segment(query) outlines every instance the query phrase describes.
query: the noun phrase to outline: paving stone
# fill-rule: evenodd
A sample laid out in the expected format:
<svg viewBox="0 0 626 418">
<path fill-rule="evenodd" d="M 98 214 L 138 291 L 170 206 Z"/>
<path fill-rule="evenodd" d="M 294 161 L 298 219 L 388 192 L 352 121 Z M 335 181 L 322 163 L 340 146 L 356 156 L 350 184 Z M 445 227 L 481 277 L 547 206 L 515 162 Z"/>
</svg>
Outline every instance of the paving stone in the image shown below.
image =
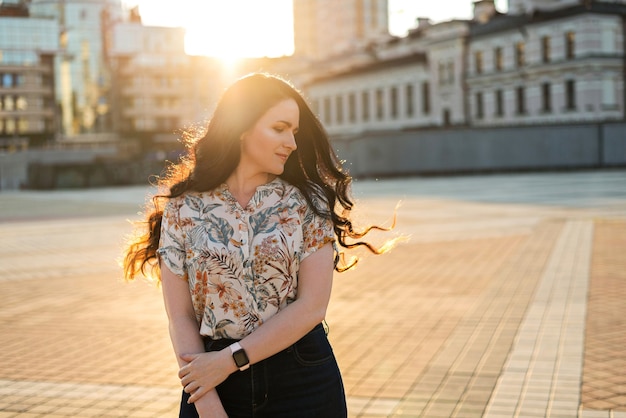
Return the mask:
<svg viewBox="0 0 626 418">
<path fill-rule="evenodd" d="M 365 254 L 355 270 L 336 276 L 329 312 L 330 337 L 344 377 L 351 417 L 511 417 L 534 416 L 623 417 L 624 374 L 624 332 L 624 289 L 626 218 L 626 171 L 524 174 L 355 182 L 356 216 L 377 223 L 388 222 L 396 202 L 402 199 L 396 232 L 411 235 L 411 240 L 382 257 Z M 0 416 L 169 417 L 177 414 L 180 390 L 159 288 L 145 283 L 123 284 L 117 261 L 123 240 L 149 188 L 125 188 L 81 191 L 0 193 L 0 331 L 3 354 L 0 358 Z"/>
</svg>

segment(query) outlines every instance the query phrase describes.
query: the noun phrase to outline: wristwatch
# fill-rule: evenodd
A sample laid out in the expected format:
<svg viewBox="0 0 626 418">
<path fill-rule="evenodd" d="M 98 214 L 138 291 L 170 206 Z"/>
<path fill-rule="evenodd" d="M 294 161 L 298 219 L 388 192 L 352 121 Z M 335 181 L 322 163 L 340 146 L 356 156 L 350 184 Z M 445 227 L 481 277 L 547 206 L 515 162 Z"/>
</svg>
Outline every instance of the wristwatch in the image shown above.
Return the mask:
<svg viewBox="0 0 626 418">
<path fill-rule="evenodd" d="M 241 372 L 249 368 L 250 364 L 249 359 L 245 351 L 237 341 L 229 346 L 232 354 L 233 359 L 236 365 Z"/>
</svg>

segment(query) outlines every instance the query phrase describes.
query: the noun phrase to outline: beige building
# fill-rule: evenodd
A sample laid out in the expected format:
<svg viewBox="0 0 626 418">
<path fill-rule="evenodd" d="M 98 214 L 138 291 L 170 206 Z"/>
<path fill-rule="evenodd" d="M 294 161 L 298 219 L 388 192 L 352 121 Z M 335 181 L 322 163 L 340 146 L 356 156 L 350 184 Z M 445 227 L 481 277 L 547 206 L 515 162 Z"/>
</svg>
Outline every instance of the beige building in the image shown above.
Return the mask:
<svg viewBox="0 0 626 418">
<path fill-rule="evenodd" d="M 382 37 L 388 37 L 388 0 L 294 0 L 294 33 L 295 55 L 312 60 L 318 60 L 352 51 Z"/>
<path fill-rule="evenodd" d="M 176 132 L 187 124 L 194 122 L 199 115 L 194 107 L 193 96 L 197 90 L 193 85 L 194 80 L 191 76 L 192 58 L 184 53 L 184 30 L 180 28 L 156 27 L 143 26 L 139 21 L 116 24 L 112 32 L 110 53 L 113 78 L 113 120 L 114 130 L 123 136 L 141 139 L 147 143 L 176 141 L 177 136 Z"/>
</svg>

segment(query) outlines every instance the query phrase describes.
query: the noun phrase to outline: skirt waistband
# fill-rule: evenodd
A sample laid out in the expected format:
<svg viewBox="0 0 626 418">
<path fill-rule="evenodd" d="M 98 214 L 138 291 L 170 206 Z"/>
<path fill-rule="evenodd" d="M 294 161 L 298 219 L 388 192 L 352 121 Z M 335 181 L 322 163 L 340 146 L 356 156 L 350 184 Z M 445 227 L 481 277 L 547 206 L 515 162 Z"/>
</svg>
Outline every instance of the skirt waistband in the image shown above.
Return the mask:
<svg viewBox="0 0 626 418">
<path fill-rule="evenodd" d="M 227 347 L 236 342 L 241 341 L 238 339 L 229 339 L 223 338 L 217 339 L 213 339 L 210 337 L 203 337 L 204 346 L 206 352 L 215 351 L 219 351 Z M 309 333 L 316 331 L 320 328 L 325 328 L 322 322 L 313 328 Z"/>
</svg>

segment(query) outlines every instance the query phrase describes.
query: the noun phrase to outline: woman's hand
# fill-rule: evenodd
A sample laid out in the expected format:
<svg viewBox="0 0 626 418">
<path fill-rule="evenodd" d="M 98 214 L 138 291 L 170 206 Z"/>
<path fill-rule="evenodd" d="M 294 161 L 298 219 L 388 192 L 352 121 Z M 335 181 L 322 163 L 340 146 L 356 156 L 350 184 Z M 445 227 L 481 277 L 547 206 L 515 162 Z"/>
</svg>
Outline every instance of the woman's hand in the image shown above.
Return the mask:
<svg viewBox="0 0 626 418">
<path fill-rule="evenodd" d="M 208 392 L 224 381 L 229 375 L 237 370 L 228 347 L 220 351 L 195 354 L 183 354 L 179 357 L 188 364 L 180 368 L 178 375 L 185 392 L 190 394 L 189 402 L 194 403 L 204 396 Z"/>
</svg>

